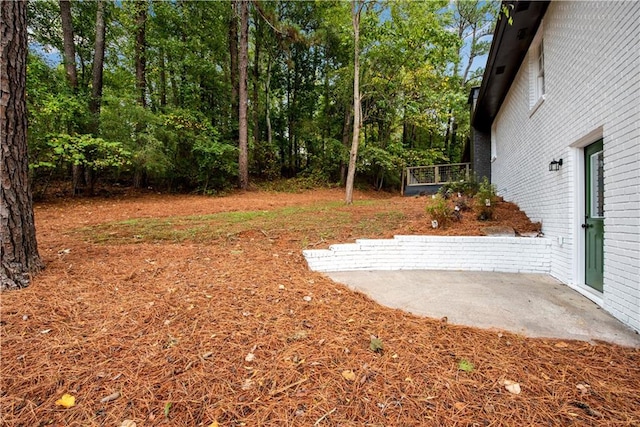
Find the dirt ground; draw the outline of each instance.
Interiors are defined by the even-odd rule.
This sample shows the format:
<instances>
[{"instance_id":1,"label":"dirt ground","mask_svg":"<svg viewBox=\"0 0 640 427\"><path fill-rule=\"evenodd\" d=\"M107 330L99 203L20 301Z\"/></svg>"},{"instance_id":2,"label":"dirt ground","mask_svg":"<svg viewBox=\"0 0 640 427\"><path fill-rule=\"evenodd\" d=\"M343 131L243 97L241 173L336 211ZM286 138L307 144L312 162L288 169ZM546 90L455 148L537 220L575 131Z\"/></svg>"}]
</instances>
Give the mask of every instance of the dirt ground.
<instances>
[{"instance_id":1,"label":"dirt ground","mask_svg":"<svg viewBox=\"0 0 640 427\"><path fill-rule=\"evenodd\" d=\"M429 198L358 192L354 206L344 206L342 189L318 189L299 193L249 192L217 197L121 192L106 198L48 200L35 205L39 249L47 267L27 289L2 293L1 316L0 426L502 426L525 425L640 426L640 350L601 343L532 339L500 331L463 327L386 308L308 269L301 250L364 237L390 237L396 234L479 234L486 225L508 225L521 234L538 229L513 205L502 203L496 209L496 221L478 222L470 212L446 229L433 230L424 209ZM65 393L75 397L74 405L66 408L58 402Z\"/></svg>"}]
</instances>

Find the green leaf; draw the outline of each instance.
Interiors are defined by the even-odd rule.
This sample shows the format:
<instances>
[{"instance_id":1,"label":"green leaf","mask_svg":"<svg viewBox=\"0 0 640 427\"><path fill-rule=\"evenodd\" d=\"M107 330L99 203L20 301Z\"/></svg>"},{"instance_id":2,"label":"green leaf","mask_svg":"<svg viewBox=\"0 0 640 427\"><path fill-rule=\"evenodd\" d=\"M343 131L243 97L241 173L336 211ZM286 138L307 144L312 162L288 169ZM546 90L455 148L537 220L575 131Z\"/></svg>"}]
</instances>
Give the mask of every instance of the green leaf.
<instances>
[{"instance_id":1,"label":"green leaf","mask_svg":"<svg viewBox=\"0 0 640 427\"><path fill-rule=\"evenodd\" d=\"M172 405L172 403L171 402L167 402L164 407L164 415L167 419L169 416Z\"/></svg>"},{"instance_id":2,"label":"green leaf","mask_svg":"<svg viewBox=\"0 0 640 427\"><path fill-rule=\"evenodd\" d=\"M369 347L371 351L379 353L383 351L384 347L383 343L381 339L375 337L371 337L370 343Z\"/></svg>"},{"instance_id":3,"label":"green leaf","mask_svg":"<svg viewBox=\"0 0 640 427\"><path fill-rule=\"evenodd\" d=\"M458 365L458 369L465 372L473 372L474 370L474 365L469 361L465 359L461 359Z\"/></svg>"}]
</instances>

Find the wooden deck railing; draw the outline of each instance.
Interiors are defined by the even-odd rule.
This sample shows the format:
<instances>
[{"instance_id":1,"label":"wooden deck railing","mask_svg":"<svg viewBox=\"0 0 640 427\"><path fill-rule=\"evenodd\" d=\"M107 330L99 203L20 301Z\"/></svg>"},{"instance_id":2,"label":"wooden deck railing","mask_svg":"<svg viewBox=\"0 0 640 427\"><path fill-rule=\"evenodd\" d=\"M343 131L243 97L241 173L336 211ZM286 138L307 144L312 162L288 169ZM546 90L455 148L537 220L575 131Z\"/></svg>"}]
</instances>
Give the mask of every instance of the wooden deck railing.
<instances>
[{"instance_id":1,"label":"wooden deck railing","mask_svg":"<svg viewBox=\"0 0 640 427\"><path fill-rule=\"evenodd\" d=\"M413 167L407 167L405 172L406 182L406 186L413 186L435 184L445 184L456 181L464 180L468 180L470 175L470 163L457 163L455 164L449 164Z\"/></svg>"}]
</instances>

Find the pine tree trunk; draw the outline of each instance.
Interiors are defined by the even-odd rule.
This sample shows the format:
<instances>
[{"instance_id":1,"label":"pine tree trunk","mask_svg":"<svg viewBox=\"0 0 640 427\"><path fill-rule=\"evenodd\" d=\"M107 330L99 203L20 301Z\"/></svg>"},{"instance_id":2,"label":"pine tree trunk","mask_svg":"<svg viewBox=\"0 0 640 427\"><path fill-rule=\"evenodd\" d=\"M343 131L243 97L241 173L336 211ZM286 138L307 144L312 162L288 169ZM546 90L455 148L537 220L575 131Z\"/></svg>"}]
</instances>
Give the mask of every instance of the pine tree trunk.
<instances>
[{"instance_id":1,"label":"pine tree trunk","mask_svg":"<svg viewBox=\"0 0 640 427\"><path fill-rule=\"evenodd\" d=\"M229 40L230 66L231 100L231 139L236 142L238 138L237 129L239 118L239 106L238 102L239 96L239 79L238 74L239 70L238 65L238 41L237 8L238 0L231 0L231 11L229 21Z\"/></svg>"},{"instance_id":2,"label":"pine tree trunk","mask_svg":"<svg viewBox=\"0 0 640 427\"><path fill-rule=\"evenodd\" d=\"M96 23L96 32L92 79L92 94L90 104L90 111L94 116L94 120L92 129L92 133L96 135L98 130L100 109L101 105L103 85L103 69L105 50L105 38L106 28L104 18L104 0L98 0L97 4Z\"/></svg>"},{"instance_id":3,"label":"pine tree trunk","mask_svg":"<svg viewBox=\"0 0 640 427\"><path fill-rule=\"evenodd\" d=\"M75 52L74 33L73 29L70 4L70 0L60 0L59 3L60 7L63 35L63 60L68 82L74 93L77 89L78 85L75 57Z\"/></svg>"},{"instance_id":4,"label":"pine tree trunk","mask_svg":"<svg viewBox=\"0 0 640 427\"><path fill-rule=\"evenodd\" d=\"M141 107L146 108L146 34L147 6L147 1L142 1L135 4L136 8L135 33L135 57L136 79L136 87L138 94L138 103ZM145 169L138 163L134 169L133 184L135 188L141 188L145 182ZM140 120L136 125L136 142L138 149L142 149L139 135L144 128L144 123Z\"/></svg>"},{"instance_id":5,"label":"pine tree trunk","mask_svg":"<svg viewBox=\"0 0 640 427\"><path fill-rule=\"evenodd\" d=\"M96 33L92 77L92 91L89 108L92 117L90 130L93 135L97 136L99 132L101 103L102 99L103 83L103 69L105 50L105 39L106 27L104 17L104 0L98 0L97 4L96 21ZM85 181L87 186L85 190L90 197L94 192L95 176L95 172L88 164L85 168Z\"/></svg>"},{"instance_id":6,"label":"pine tree trunk","mask_svg":"<svg viewBox=\"0 0 640 427\"><path fill-rule=\"evenodd\" d=\"M351 113L351 106L347 106L345 109L344 119L342 131L342 143L346 150L349 146L349 141L351 134L351 124L352 120ZM341 185L346 187L347 168L348 164L345 164L344 161L341 161L340 168L340 175Z\"/></svg>"},{"instance_id":7,"label":"pine tree trunk","mask_svg":"<svg viewBox=\"0 0 640 427\"><path fill-rule=\"evenodd\" d=\"M239 137L239 187L242 189L248 189L249 184L248 167L248 118L247 114L248 106L248 89L247 84L248 62L248 0L239 0L241 21L239 51Z\"/></svg>"},{"instance_id":8,"label":"pine tree trunk","mask_svg":"<svg viewBox=\"0 0 640 427\"><path fill-rule=\"evenodd\" d=\"M253 79L252 106L253 132L254 142L256 149L258 148L260 139L259 122L259 110L258 106L259 102L259 89L260 67L260 51L261 45L260 41L261 37L261 27L258 23L259 19L256 23L256 37L254 37L254 56Z\"/></svg>"},{"instance_id":9,"label":"pine tree trunk","mask_svg":"<svg viewBox=\"0 0 640 427\"><path fill-rule=\"evenodd\" d=\"M167 88L167 81L166 72L165 55L164 48L161 46L159 49L159 58L160 64L159 64L160 94L160 106L162 111L164 111L164 107L166 107L167 103L167 94L166 96Z\"/></svg>"},{"instance_id":10,"label":"pine tree trunk","mask_svg":"<svg viewBox=\"0 0 640 427\"><path fill-rule=\"evenodd\" d=\"M70 0L60 0L59 2L63 35L63 59L67 81L73 92L76 93L78 89L78 81L75 56L75 45L71 11ZM84 177L84 173L82 165L73 164L72 167L72 192L74 196L78 193L83 185ZM76 129L68 129L69 134L78 130Z\"/></svg>"},{"instance_id":11,"label":"pine tree trunk","mask_svg":"<svg viewBox=\"0 0 640 427\"><path fill-rule=\"evenodd\" d=\"M136 3L137 11L135 25L136 25L135 52L136 74L136 86L138 93L138 102L142 107L146 107L146 31L147 5L146 1Z\"/></svg>"},{"instance_id":12,"label":"pine tree trunk","mask_svg":"<svg viewBox=\"0 0 640 427\"><path fill-rule=\"evenodd\" d=\"M28 176L26 89L27 38L27 2L3 0L0 4L0 48L1 52L0 67L0 138L1 145L0 168L0 199L2 208L0 210L0 290L22 288L28 286L32 275L40 271L44 266L38 254L31 191Z\"/></svg>"},{"instance_id":13,"label":"pine tree trunk","mask_svg":"<svg viewBox=\"0 0 640 427\"><path fill-rule=\"evenodd\" d=\"M267 134L267 139L268 149L271 150L273 140L272 131L271 119L270 114L270 92L271 70L271 57L269 56L267 67L267 72L265 86L265 111Z\"/></svg>"},{"instance_id":14,"label":"pine tree trunk","mask_svg":"<svg viewBox=\"0 0 640 427\"><path fill-rule=\"evenodd\" d=\"M354 79L353 102L353 112L354 120L352 142L349 161L346 184L346 193L345 200L346 204L353 204L353 189L354 185L356 164L361 125L361 102L359 84L359 47L360 25L360 17L362 6L359 0L352 0L352 19L354 34Z\"/></svg>"},{"instance_id":15,"label":"pine tree trunk","mask_svg":"<svg viewBox=\"0 0 640 427\"><path fill-rule=\"evenodd\" d=\"M168 49L166 53L167 57L167 62L169 66L167 70L169 74L169 81L171 85L172 104L175 106L182 107L180 102L179 89L176 74L174 58L171 53L171 49Z\"/></svg>"}]
</instances>

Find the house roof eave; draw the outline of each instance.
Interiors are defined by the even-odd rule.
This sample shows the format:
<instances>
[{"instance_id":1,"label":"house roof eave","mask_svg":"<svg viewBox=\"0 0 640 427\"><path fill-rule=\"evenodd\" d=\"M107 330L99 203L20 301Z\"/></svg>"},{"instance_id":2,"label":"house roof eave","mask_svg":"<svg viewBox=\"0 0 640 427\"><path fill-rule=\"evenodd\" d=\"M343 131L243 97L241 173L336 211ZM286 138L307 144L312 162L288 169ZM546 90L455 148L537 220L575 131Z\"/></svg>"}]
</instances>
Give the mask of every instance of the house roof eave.
<instances>
[{"instance_id":1,"label":"house roof eave","mask_svg":"<svg viewBox=\"0 0 640 427\"><path fill-rule=\"evenodd\" d=\"M496 27L476 105L471 122L476 129L488 132L506 96L534 38L550 2L551 1L536 1L511 0L503 1L502 5L508 7L513 23L509 25L508 20L504 15L500 14Z\"/></svg>"}]
</instances>

